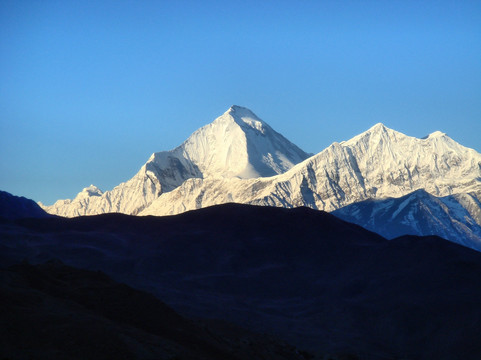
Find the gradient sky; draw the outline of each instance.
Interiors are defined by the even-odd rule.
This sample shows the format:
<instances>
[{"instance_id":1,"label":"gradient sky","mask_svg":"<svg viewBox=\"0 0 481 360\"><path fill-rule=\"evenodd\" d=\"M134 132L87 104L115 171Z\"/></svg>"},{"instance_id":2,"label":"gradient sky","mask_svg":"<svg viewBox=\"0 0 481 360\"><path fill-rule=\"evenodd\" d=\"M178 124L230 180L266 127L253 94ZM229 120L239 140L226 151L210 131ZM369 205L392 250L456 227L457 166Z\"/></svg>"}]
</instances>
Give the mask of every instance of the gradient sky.
<instances>
[{"instance_id":1,"label":"gradient sky","mask_svg":"<svg viewBox=\"0 0 481 360\"><path fill-rule=\"evenodd\" d=\"M181 143L194 131L218 117L233 104L248 107L274 128L306 151L316 153L335 141L346 140L379 122L408 135L422 137L436 130L445 132L461 144L481 151L481 1L181 1L4 1L0 3L0 189L49 204L60 198L70 198L92 183L106 191L133 176L153 152L171 149Z\"/></svg>"}]
</instances>

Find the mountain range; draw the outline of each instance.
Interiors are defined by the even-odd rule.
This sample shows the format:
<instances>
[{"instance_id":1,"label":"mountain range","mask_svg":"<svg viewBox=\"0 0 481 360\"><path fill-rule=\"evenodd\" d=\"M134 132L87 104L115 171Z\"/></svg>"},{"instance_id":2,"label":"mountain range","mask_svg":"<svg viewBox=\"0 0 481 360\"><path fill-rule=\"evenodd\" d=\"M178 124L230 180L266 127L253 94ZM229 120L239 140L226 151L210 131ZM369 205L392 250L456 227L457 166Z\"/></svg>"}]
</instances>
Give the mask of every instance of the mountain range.
<instances>
[{"instance_id":1,"label":"mountain range","mask_svg":"<svg viewBox=\"0 0 481 360\"><path fill-rule=\"evenodd\" d=\"M115 212L135 215L145 209L162 194L172 191L191 178L249 178L266 177L282 173L310 156L278 133L249 110L238 106L232 106L228 111L211 123L194 132L185 142L173 150L154 153L133 178L104 193L94 185L85 188L72 200L60 200L51 206L43 206L48 213L69 217Z\"/></svg>"},{"instance_id":2,"label":"mountain range","mask_svg":"<svg viewBox=\"0 0 481 360\"><path fill-rule=\"evenodd\" d=\"M133 178L104 193L93 185L84 189L72 200L60 200L50 206L41 205L48 213L67 217L117 212L134 215L170 215L228 202L289 208L303 206L326 211L333 211L352 204L367 200L382 200L388 198L399 198L421 189L432 196L444 198L443 208L461 207L463 214L461 218L452 216L447 219L468 226L463 230L437 232L437 226L431 226L432 234L445 236L450 240L479 249L479 232L481 228L481 154L458 143L442 132L437 131L421 139L405 135L380 123L347 141L336 142L317 154L311 155L301 150L246 108L233 106L220 117L195 132L180 146L170 151L154 153ZM396 213L399 202L384 202L392 206L391 212ZM420 234L417 226L411 226L415 234Z\"/></svg>"}]
</instances>

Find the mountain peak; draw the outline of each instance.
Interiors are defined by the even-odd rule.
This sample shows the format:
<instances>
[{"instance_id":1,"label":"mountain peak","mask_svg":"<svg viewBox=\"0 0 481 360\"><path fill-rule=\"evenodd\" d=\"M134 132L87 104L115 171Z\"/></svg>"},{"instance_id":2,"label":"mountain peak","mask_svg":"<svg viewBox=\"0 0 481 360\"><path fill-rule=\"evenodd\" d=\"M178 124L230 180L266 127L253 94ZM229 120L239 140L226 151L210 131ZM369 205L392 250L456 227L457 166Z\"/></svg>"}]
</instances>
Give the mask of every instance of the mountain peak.
<instances>
[{"instance_id":1,"label":"mountain peak","mask_svg":"<svg viewBox=\"0 0 481 360\"><path fill-rule=\"evenodd\" d=\"M446 133L444 133L440 131L434 131L434 132L425 137L424 139L437 138L441 137L446 136Z\"/></svg>"},{"instance_id":2,"label":"mountain peak","mask_svg":"<svg viewBox=\"0 0 481 360\"><path fill-rule=\"evenodd\" d=\"M352 145L360 141L364 143L368 143L372 141L377 144L380 139L389 140L389 141L396 138L400 136L407 136L387 127L382 123L378 123L373 126L364 132L354 137L349 140L341 142L342 145Z\"/></svg>"},{"instance_id":3,"label":"mountain peak","mask_svg":"<svg viewBox=\"0 0 481 360\"><path fill-rule=\"evenodd\" d=\"M250 109L236 105L232 105L227 111L212 123L215 124L226 122L234 122L242 128L247 129L251 128L264 133L266 127L270 126L262 120L253 112Z\"/></svg>"},{"instance_id":4,"label":"mountain peak","mask_svg":"<svg viewBox=\"0 0 481 360\"><path fill-rule=\"evenodd\" d=\"M334 144L323 151L311 157L263 122L249 109L234 105L214 121L195 131L184 143L172 150L155 153L133 178L100 196L100 190L93 186L86 188L75 200L61 201L46 209L51 213L69 216L74 216L108 212L122 212L132 214L146 213L164 215L226 202L238 202L287 207L306 206L326 210L332 210L351 203L369 198L399 197L421 188L434 195L443 196L455 193L480 192L481 155L474 150L466 148L438 132L432 133L429 140L422 140L391 129L380 123L349 140Z\"/></svg>"},{"instance_id":5,"label":"mountain peak","mask_svg":"<svg viewBox=\"0 0 481 360\"><path fill-rule=\"evenodd\" d=\"M242 117L246 116L254 118L258 120L260 120L254 113L253 111L245 107L239 106L237 105L233 105L221 116L225 115L229 115L237 117Z\"/></svg>"},{"instance_id":6,"label":"mountain peak","mask_svg":"<svg viewBox=\"0 0 481 360\"><path fill-rule=\"evenodd\" d=\"M382 123L380 122L371 127L368 131L385 131L389 129Z\"/></svg>"},{"instance_id":7,"label":"mountain peak","mask_svg":"<svg viewBox=\"0 0 481 360\"><path fill-rule=\"evenodd\" d=\"M232 105L227 111L227 112L232 113L237 113L246 112L250 114L255 116L255 114L249 109L245 107L237 105Z\"/></svg>"},{"instance_id":8,"label":"mountain peak","mask_svg":"<svg viewBox=\"0 0 481 360\"><path fill-rule=\"evenodd\" d=\"M195 131L183 144L169 152L155 153L148 161L154 163L158 173L163 173L163 169L171 168L173 164L176 170L185 169L190 165L197 171L182 171L178 174L175 187L190 177L208 177L212 176L225 178L234 177L247 178L272 176L285 172L298 163L306 159L309 155L274 130L249 109L234 104L226 111L212 122ZM174 175L171 171L168 176ZM164 177L167 173L158 176Z\"/></svg>"},{"instance_id":9,"label":"mountain peak","mask_svg":"<svg viewBox=\"0 0 481 360\"><path fill-rule=\"evenodd\" d=\"M360 134L360 135L367 134L375 134L394 133L398 133L398 131L392 129L383 124L384 123L379 122L370 128L366 131Z\"/></svg>"},{"instance_id":10,"label":"mountain peak","mask_svg":"<svg viewBox=\"0 0 481 360\"><path fill-rule=\"evenodd\" d=\"M190 160L194 162L205 175L213 174L222 176L248 178L263 176L271 176L285 172L293 166L307 158L307 154L274 130L249 109L234 104L226 112L209 124L196 131L182 146L182 153L187 153Z\"/></svg>"}]
</instances>

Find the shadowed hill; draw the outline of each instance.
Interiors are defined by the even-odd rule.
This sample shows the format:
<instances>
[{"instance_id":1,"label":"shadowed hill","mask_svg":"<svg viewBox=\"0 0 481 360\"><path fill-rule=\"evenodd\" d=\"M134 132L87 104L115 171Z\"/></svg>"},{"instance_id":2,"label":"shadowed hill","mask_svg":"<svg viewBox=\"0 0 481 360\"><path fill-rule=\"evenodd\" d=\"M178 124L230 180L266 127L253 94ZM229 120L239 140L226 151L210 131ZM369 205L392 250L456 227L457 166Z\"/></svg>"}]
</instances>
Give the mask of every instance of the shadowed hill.
<instances>
[{"instance_id":1,"label":"shadowed hill","mask_svg":"<svg viewBox=\"0 0 481 360\"><path fill-rule=\"evenodd\" d=\"M42 218L51 217L51 215L47 214L41 207L32 200L22 197L16 196L4 191L0 191L0 217L7 219L30 218Z\"/></svg>"},{"instance_id":2,"label":"shadowed hill","mask_svg":"<svg viewBox=\"0 0 481 360\"><path fill-rule=\"evenodd\" d=\"M398 358L411 359L478 359L481 355L481 346L477 338L481 330L481 285L481 254L437 237L404 237L389 241L356 225L348 223L327 213L306 208L284 209L233 204L226 204L169 217L132 217L116 214L68 219L24 219L2 223L0 230L2 250L0 260L5 264L18 262L25 258L35 263L57 258L76 267L103 271L114 278L137 288L151 292L183 315L223 319L256 331L274 334L297 346L321 353L348 353L370 359Z\"/></svg>"},{"instance_id":3,"label":"shadowed hill","mask_svg":"<svg viewBox=\"0 0 481 360\"><path fill-rule=\"evenodd\" d=\"M0 330L0 355L8 359L22 358L53 359L214 359L224 360L259 359L305 359L296 349L271 337L258 335L233 326L235 336L226 336L227 332L214 323L194 322L182 317L152 295L131 288L113 281L103 273L76 269L57 262L50 262L35 266L24 263L0 270L1 309Z\"/></svg>"}]
</instances>

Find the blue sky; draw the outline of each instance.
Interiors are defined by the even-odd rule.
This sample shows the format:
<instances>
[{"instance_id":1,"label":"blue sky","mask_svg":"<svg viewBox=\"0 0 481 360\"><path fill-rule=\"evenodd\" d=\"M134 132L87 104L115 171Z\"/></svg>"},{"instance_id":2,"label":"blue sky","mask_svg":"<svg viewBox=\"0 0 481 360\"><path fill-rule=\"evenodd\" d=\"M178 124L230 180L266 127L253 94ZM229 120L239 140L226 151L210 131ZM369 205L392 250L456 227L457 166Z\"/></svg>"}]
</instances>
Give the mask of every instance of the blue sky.
<instances>
[{"instance_id":1,"label":"blue sky","mask_svg":"<svg viewBox=\"0 0 481 360\"><path fill-rule=\"evenodd\" d=\"M347 140L378 122L409 135L421 137L436 130L445 132L461 144L481 151L481 1L212 1L4 1L0 2L0 189L50 204L60 198L73 198L78 191L92 183L106 191L133 176L153 152L172 149L198 128L212 121L234 104L248 107L274 128L306 151L316 153L335 141Z\"/></svg>"}]
</instances>

